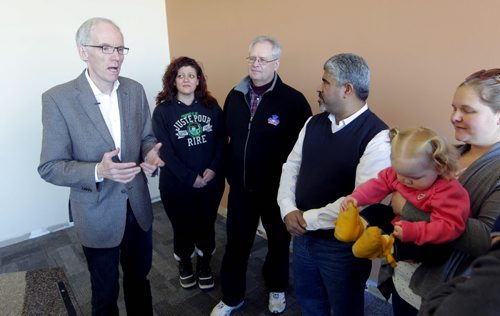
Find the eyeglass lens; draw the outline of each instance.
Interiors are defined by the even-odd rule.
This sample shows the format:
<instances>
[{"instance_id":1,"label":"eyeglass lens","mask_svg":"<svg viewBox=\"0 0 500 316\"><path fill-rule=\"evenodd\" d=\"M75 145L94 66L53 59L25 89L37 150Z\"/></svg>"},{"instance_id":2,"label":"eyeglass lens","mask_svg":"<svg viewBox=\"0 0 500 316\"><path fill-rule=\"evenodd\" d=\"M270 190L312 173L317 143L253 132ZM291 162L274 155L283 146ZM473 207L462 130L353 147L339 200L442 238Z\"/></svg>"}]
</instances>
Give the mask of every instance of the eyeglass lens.
<instances>
[{"instance_id":1,"label":"eyeglass lens","mask_svg":"<svg viewBox=\"0 0 500 316\"><path fill-rule=\"evenodd\" d=\"M267 60L260 57L252 56L248 56L250 57L246 57L247 62L250 64L254 64L256 62L261 65L264 65L276 60L277 59Z\"/></svg>"},{"instance_id":2,"label":"eyeglass lens","mask_svg":"<svg viewBox=\"0 0 500 316\"><path fill-rule=\"evenodd\" d=\"M129 49L124 47L118 47L106 46L102 46L102 49L105 54L113 54L115 50L120 54L123 55L127 54Z\"/></svg>"}]
</instances>

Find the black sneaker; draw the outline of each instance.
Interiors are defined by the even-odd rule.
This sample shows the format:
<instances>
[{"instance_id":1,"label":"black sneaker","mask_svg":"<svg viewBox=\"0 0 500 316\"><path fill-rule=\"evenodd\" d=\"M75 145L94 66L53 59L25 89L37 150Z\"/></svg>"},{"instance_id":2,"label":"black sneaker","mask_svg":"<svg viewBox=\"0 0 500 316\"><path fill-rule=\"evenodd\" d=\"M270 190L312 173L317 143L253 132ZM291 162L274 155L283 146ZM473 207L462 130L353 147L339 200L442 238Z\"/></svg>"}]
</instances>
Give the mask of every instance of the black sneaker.
<instances>
[{"instance_id":1,"label":"black sneaker","mask_svg":"<svg viewBox=\"0 0 500 316\"><path fill-rule=\"evenodd\" d=\"M196 285L196 281L195 276L194 276L192 267L191 260L187 261L179 261L179 281L181 286L186 289L192 287Z\"/></svg>"},{"instance_id":2,"label":"black sneaker","mask_svg":"<svg viewBox=\"0 0 500 316\"><path fill-rule=\"evenodd\" d=\"M199 272L198 277L198 284L199 288L203 290L210 289L214 287L214 281L210 268L206 269Z\"/></svg>"},{"instance_id":3,"label":"black sneaker","mask_svg":"<svg viewBox=\"0 0 500 316\"><path fill-rule=\"evenodd\" d=\"M197 259L197 274L198 284L199 288L203 290L212 289L214 286L214 278L213 278L210 266L210 262L211 256L208 256L204 257L198 256Z\"/></svg>"}]
</instances>

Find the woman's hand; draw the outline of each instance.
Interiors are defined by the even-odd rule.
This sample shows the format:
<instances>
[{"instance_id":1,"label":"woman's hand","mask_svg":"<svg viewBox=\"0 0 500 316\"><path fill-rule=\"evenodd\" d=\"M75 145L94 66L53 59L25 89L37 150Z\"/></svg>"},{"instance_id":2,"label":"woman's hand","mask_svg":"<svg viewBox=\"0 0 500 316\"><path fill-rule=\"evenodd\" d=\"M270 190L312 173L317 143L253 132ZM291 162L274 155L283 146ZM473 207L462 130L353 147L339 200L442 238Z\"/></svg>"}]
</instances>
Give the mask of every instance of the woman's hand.
<instances>
[{"instance_id":1,"label":"woman's hand","mask_svg":"<svg viewBox=\"0 0 500 316\"><path fill-rule=\"evenodd\" d=\"M203 180L207 183L213 179L215 177L216 173L212 170L208 168L203 172Z\"/></svg>"},{"instance_id":2,"label":"woman's hand","mask_svg":"<svg viewBox=\"0 0 500 316\"><path fill-rule=\"evenodd\" d=\"M207 185L206 184L206 183L202 177L198 175L193 185L193 188L201 188Z\"/></svg>"},{"instance_id":3,"label":"woman's hand","mask_svg":"<svg viewBox=\"0 0 500 316\"><path fill-rule=\"evenodd\" d=\"M496 243L500 242L500 236L496 236L492 238L492 242L491 244L492 246Z\"/></svg>"}]
</instances>

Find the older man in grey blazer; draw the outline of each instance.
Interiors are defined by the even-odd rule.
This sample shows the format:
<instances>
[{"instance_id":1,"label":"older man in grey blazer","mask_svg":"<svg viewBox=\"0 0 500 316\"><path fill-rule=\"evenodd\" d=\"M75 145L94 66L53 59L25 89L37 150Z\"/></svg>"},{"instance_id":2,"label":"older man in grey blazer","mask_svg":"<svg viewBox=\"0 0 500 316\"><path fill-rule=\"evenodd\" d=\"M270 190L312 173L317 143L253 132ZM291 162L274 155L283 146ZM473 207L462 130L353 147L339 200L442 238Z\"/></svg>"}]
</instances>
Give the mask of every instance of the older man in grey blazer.
<instances>
[{"instance_id":1,"label":"older man in grey blazer","mask_svg":"<svg viewBox=\"0 0 500 316\"><path fill-rule=\"evenodd\" d=\"M122 266L124 293L127 315L152 314L151 293L147 276L152 264L152 209L146 175L152 175L156 168L164 164L157 154L160 146L153 135L148 104L143 87L137 82L119 75L124 56L129 50L124 44L123 36L118 26L108 19L92 18L83 23L76 35L77 48L81 59L87 64L87 68L76 79L48 90L42 96L43 139L41 157L38 171L43 179L53 184L70 187L70 211L86 257L91 278L92 296L92 315L118 315L117 301L119 290L119 262Z\"/></svg>"}]
</instances>

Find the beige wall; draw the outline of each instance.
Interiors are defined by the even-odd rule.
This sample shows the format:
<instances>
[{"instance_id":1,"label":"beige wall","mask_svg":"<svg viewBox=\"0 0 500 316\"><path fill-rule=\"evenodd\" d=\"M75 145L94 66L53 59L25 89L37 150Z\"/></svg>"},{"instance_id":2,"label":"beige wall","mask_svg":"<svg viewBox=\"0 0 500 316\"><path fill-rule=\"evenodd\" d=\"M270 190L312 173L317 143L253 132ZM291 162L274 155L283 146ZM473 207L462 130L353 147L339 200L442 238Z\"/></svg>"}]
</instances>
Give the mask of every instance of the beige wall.
<instances>
[{"instance_id":1,"label":"beige wall","mask_svg":"<svg viewBox=\"0 0 500 316\"><path fill-rule=\"evenodd\" d=\"M500 59L500 43L498 39L498 15L500 11L500 2L495 0L468 1L446 0L427 1L365 0L353 1L319 0L302 1L294 0L255 1L213 0L207 1L167 0L167 10L171 57L188 55L202 62L208 77L209 88L222 104L227 93L246 73L245 58L249 41L256 35L265 34L275 36L281 41L284 51L279 72L284 80L305 94L313 109L317 111L315 90L320 82L323 62L333 54L341 52L352 52L360 54L366 59L372 70L372 84L369 104L390 126L398 125L403 128L421 125L431 126L450 138L454 135L448 120L451 98L455 88L464 77L477 69L498 67Z\"/></svg>"},{"instance_id":2,"label":"beige wall","mask_svg":"<svg viewBox=\"0 0 500 316\"><path fill-rule=\"evenodd\" d=\"M203 64L208 78L208 86L222 105L229 90L246 74L247 66L244 59L247 55L248 44L255 35L265 34L274 36L280 40L284 50L279 71L284 81L304 93L314 112L318 112L316 89L320 82L323 63L334 54L342 52L352 52L362 55L367 61L372 71L371 93L368 101L372 109L391 126L406 128L425 125L433 128L453 140L453 132L448 120L451 100L456 86L469 74L479 69L498 67L500 59L500 43L498 39L498 15L500 11L500 1L494 0L466 1L462 0L412 1L408 0L364 0L354 1L318 0L300 1L296 0L252 1L222 0L167 0L167 11L171 58L187 55L198 60Z\"/></svg>"}]
</instances>

